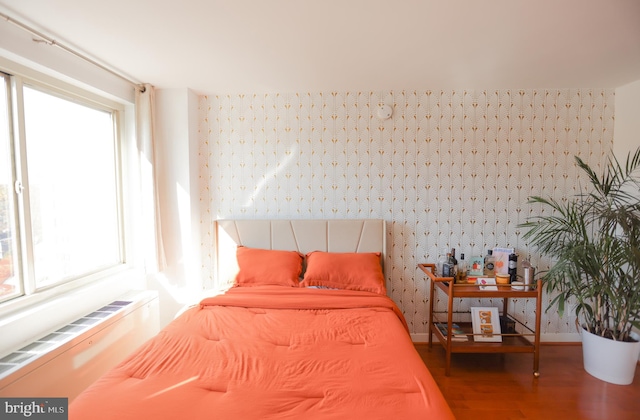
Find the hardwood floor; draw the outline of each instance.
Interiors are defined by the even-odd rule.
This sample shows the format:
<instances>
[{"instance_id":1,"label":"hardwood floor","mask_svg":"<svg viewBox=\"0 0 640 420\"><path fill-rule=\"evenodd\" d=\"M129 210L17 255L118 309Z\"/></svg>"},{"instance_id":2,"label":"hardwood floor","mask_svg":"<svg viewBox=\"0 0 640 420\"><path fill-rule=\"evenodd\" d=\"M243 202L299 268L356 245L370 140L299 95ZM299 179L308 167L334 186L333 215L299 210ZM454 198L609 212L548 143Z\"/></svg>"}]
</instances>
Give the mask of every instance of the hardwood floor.
<instances>
[{"instance_id":1,"label":"hardwood floor","mask_svg":"<svg viewBox=\"0 0 640 420\"><path fill-rule=\"evenodd\" d=\"M569 420L574 419L613 420L640 419L640 368L636 369L634 383L626 386L615 385L596 379L584 371L582 364L582 351L580 345L543 345L540 354L540 378L533 378L533 356L529 354L452 354L450 377L444 375L445 350L436 342L430 351L428 345L419 343L415 346L441 390L458 420L471 419L475 420L492 419L526 419Z\"/></svg>"}]
</instances>

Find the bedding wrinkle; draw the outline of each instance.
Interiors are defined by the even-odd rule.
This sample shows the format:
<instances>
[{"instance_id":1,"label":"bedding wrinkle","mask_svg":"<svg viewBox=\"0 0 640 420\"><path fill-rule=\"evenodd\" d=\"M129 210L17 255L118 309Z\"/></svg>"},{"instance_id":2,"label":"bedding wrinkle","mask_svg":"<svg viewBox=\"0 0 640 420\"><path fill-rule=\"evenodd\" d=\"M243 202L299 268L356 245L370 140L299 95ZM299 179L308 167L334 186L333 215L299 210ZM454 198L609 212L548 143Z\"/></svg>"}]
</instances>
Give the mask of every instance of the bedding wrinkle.
<instances>
[{"instance_id":1,"label":"bedding wrinkle","mask_svg":"<svg viewBox=\"0 0 640 420\"><path fill-rule=\"evenodd\" d=\"M432 405L431 404L429 396L425 389L425 387L421 381L416 377L414 377L415 383L417 384L419 391L421 397L424 405L428 407Z\"/></svg>"},{"instance_id":2,"label":"bedding wrinkle","mask_svg":"<svg viewBox=\"0 0 640 420\"><path fill-rule=\"evenodd\" d=\"M145 358L129 358L122 362L120 366L126 371L129 376L141 379L151 376L158 372L176 371L180 371L182 368L183 361L195 355L192 349L195 347L201 347L196 343L199 339L191 337L165 335L163 340L148 342L140 351L148 356Z\"/></svg>"}]
</instances>

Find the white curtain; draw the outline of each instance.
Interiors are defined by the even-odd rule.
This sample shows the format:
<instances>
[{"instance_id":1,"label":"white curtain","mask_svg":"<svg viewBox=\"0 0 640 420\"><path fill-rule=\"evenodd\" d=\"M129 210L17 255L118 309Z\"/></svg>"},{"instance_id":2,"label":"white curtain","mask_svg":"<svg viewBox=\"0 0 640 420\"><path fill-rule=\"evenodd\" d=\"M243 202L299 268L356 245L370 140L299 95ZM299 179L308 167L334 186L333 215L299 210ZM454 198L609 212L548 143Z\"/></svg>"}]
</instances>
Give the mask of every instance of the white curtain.
<instances>
[{"instance_id":1,"label":"white curtain","mask_svg":"<svg viewBox=\"0 0 640 420\"><path fill-rule=\"evenodd\" d=\"M161 230L161 216L158 195L158 185L156 159L156 149L154 132L155 122L155 88L151 85L145 84L142 89L136 89L136 132L140 163L141 200L142 204L141 214L142 218L144 259L146 272L151 273L164 270L166 266L166 262Z\"/></svg>"}]
</instances>

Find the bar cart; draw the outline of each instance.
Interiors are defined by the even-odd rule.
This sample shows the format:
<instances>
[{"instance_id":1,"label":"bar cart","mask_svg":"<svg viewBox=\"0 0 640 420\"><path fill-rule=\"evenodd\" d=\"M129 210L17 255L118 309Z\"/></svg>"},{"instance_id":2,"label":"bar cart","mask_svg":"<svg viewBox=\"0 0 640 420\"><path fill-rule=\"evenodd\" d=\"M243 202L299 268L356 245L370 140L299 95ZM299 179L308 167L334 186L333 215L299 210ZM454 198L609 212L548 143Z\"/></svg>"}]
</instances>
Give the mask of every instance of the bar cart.
<instances>
[{"instance_id":1,"label":"bar cart","mask_svg":"<svg viewBox=\"0 0 640 420\"><path fill-rule=\"evenodd\" d=\"M417 264L430 280L428 334L428 344L431 349L434 334L446 351L445 375L450 376L451 353L533 353L533 375L539 378L540 327L542 288L542 283L541 279L521 290L514 290L511 284L499 285L492 285L494 290L487 290L482 285L470 284L456 284L453 277L438 277L434 275L435 269L435 264ZM507 317L510 322L519 324L520 332L501 332L501 342L488 342L480 341L474 338L471 322L455 322L470 338L465 341L455 341L452 329L454 308L453 304L455 298L502 298L502 315ZM535 325L533 329L508 314L508 302L510 298L524 298L535 299ZM439 292L444 293L448 299L446 312L436 312L434 306L435 294ZM439 323L446 323L446 335L437 327Z\"/></svg>"}]
</instances>

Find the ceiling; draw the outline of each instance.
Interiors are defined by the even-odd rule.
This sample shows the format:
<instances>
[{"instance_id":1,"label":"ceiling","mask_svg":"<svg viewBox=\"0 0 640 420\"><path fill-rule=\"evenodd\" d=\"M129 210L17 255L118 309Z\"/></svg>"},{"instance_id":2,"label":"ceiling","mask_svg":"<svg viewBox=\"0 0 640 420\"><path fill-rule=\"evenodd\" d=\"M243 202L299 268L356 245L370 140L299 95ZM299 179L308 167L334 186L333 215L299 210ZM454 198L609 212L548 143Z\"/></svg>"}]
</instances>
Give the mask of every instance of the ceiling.
<instances>
[{"instance_id":1,"label":"ceiling","mask_svg":"<svg viewBox=\"0 0 640 420\"><path fill-rule=\"evenodd\" d=\"M568 88L614 88L640 79L640 0L254 0L121 0L99 1L75 0L0 0L0 11L138 82L150 83L159 88L189 88L200 94L445 89Z\"/></svg>"}]
</instances>

